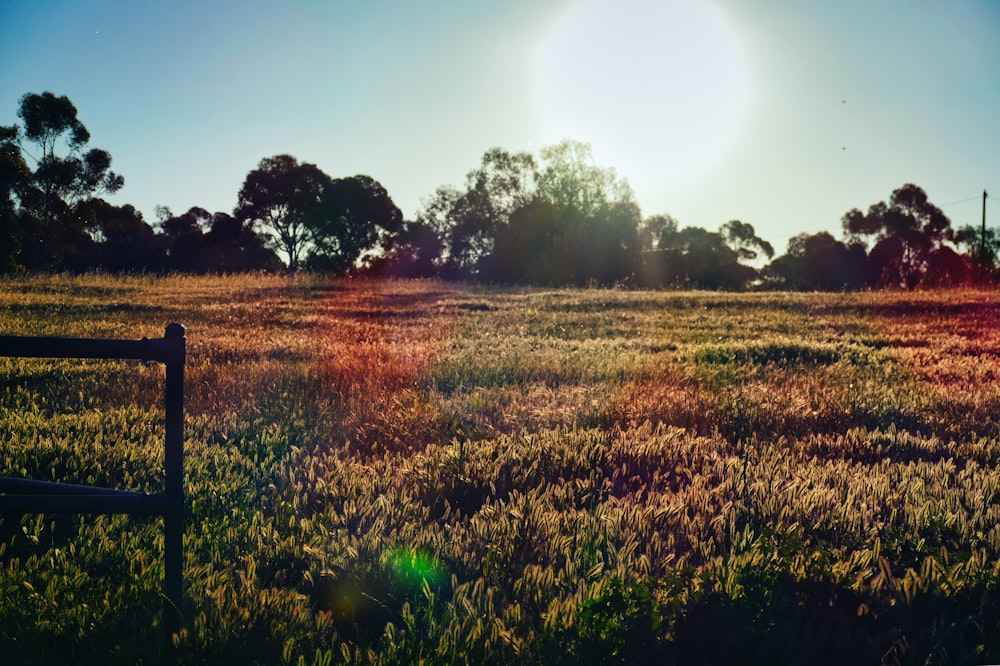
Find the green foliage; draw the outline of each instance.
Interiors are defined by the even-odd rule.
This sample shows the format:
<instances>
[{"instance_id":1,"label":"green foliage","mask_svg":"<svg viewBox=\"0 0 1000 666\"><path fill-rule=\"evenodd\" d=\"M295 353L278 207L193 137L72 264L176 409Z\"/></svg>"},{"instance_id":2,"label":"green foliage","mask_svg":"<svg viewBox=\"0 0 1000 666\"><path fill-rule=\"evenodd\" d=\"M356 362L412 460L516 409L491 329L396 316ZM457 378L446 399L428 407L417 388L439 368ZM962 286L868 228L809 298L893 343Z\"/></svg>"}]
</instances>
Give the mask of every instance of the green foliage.
<instances>
[{"instance_id":1,"label":"green foliage","mask_svg":"<svg viewBox=\"0 0 1000 666\"><path fill-rule=\"evenodd\" d=\"M82 268L92 264L91 254L95 244L76 208L94 196L119 191L124 183L124 178L110 170L112 159L107 151L95 148L82 152L90 138L90 133L77 116L77 109L67 96L57 97L51 92L27 93L19 101L18 116L24 122L22 127L3 128L0 134L3 150L0 181L7 210L4 234L16 250L6 257L0 257L0 267L45 270L55 268ZM22 151L36 167L29 172Z\"/></svg>"},{"instance_id":2,"label":"green foliage","mask_svg":"<svg viewBox=\"0 0 1000 666\"><path fill-rule=\"evenodd\" d=\"M638 255L641 216L628 183L617 176L614 169L594 166L590 145L566 139L559 144L542 149L539 163L528 153L513 154L496 147L483 155L481 166L467 174L465 191L443 186L425 203L418 219L424 228L435 230L439 236L441 256L435 258L443 275L494 282L560 285L609 284L622 283L633 277Z\"/></svg>"},{"instance_id":3,"label":"green foliage","mask_svg":"<svg viewBox=\"0 0 1000 666\"><path fill-rule=\"evenodd\" d=\"M355 263L364 253L373 251L399 231L402 224L402 213L395 205L382 185L368 176L359 175L348 178L336 179L326 184L315 208L308 213L310 249L308 262L311 268L342 274L353 268Z\"/></svg>"},{"instance_id":4,"label":"green foliage","mask_svg":"<svg viewBox=\"0 0 1000 666\"><path fill-rule=\"evenodd\" d=\"M772 663L979 663L1000 660L1000 393L997 389L1000 301L986 292L822 295L477 289L437 282L328 281L309 276L121 278L87 275L9 279L0 291L0 329L9 334L158 338L166 321L181 320L188 329L184 628L168 658L161 623L162 527L159 519L118 516L4 516L0 521L0 653L12 663L483 664ZM162 367L142 363L0 359L0 474L153 491L162 486Z\"/></svg>"},{"instance_id":5,"label":"green foliage","mask_svg":"<svg viewBox=\"0 0 1000 666\"><path fill-rule=\"evenodd\" d=\"M869 207L867 214L853 208L842 217L842 226L850 241L873 237L876 243L869 253L870 268L875 286L912 288L920 284L960 284L967 280L968 267L961 257L943 243L955 238L950 220L939 208L929 201L925 192L918 186L907 183L893 191L888 202L879 202Z\"/></svg>"},{"instance_id":6,"label":"green foliage","mask_svg":"<svg viewBox=\"0 0 1000 666\"><path fill-rule=\"evenodd\" d=\"M293 271L298 269L308 250L310 230L309 217L318 204L321 193L330 184L330 177L312 163L300 162L291 155L281 154L262 159L255 170L249 172L239 192L235 216L244 225L259 226L268 236L274 248L284 253L289 267Z\"/></svg>"}]
</instances>

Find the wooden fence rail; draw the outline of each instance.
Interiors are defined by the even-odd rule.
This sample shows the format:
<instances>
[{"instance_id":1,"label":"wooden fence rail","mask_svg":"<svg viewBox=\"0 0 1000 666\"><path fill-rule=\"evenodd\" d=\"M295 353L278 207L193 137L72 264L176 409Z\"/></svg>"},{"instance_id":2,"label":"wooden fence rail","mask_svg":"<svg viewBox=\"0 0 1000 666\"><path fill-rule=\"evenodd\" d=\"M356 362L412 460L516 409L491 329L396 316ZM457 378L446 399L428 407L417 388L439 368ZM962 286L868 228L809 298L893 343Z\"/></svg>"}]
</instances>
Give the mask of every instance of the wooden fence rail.
<instances>
[{"instance_id":1,"label":"wooden fence rail","mask_svg":"<svg viewBox=\"0 0 1000 666\"><path fill-rule=\"evenodd\" d=\"M163 339L117 340L41 337L0 336L0 357L127 359L161 362L165 364L165 487L162 493L147 494L116 489L0 476L0 514L53 513L94 513L160 515L164 517L164 625L168 639L180 630L181 622L180 610L183 592L182 576L184 516L183 470L184 374L186 343L184 325L172 323L166 327Z\"/></svg>"}]
</instances>

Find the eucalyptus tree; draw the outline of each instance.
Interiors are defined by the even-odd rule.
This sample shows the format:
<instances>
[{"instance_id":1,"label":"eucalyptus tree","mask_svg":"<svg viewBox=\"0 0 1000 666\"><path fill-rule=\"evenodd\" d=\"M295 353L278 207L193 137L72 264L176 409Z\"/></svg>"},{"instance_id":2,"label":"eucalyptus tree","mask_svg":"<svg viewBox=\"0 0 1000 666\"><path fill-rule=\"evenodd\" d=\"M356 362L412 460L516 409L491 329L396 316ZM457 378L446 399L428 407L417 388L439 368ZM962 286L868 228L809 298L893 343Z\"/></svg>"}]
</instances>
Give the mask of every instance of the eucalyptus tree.
<instances>
[{"instance_id":1,"label":"eucalyptus tree","mask_svg":"<svg viewBox=\"0 0 1000 666\"><path fill-rule=\"evenodd\" d=\"M970 263L970 269L974 270L979 281L995 281L998 276L998 255L1000 255L1000 229L994 227L984 228L971 225L964 225L955 232L954 240L958 245L965 246Z\"/></svg>"},{"instance_id":2,"label":"eucalyptus tree","mask_svg":"<svg viewBox=\"0 0 1000 666\"><path fill-rule=\"evenodd\" d=\"M720 227L720 232L727 245L735 251L741 261L755 261L762 255L770 260L774 255L774 249L771 243L759 237L752 225L738 220L731 220Z\"/></svg>"},{"instance_id":3,"label":"eucalyptus tree","mask_svg":"<svg viewBox=\"0 0 1000 666\"><path fill-rule=\"evenodd\" d=\"M478 167L467 173L464 190L449 186L439 187L431 198L424 200L416 221L420 228L433 230L441 239L441 256L436 260L444 274L457 277L479 277L486 259L492 254L498 232L508 224L513 213L533 200L536 192L537 167L533 156L525 152L513 152L497 147L485 151Z\"/></svg>"},{"instance_id":4,"label":"eucalyptus tree","mask_svg":"<svg viewBox=\"0 0 1000 666\"><path fill-rule=\"evenodd\" d=\"M17 268L21 248L22 236L19 215L19 200L30 182L31 172L22 155L17 140L18 128L0 126L0 271L6 272Z\"/></svg>"},{"instance_id":5,"label":"eucalyptus tree","mask_svg":"<svg viewBox=\"0 0 1000 666\"><path fill-rule=\"evenodd\" d=\"M871 205L866 214L855 208L843 215L842 224L849 241L860 241L870 246L869 262L880 286L912 288L923 282L940 282L942 276L937 273L954 271L954 251L946 244L954 238L949 218L936 206L930 202L924 190L914 184L905 184L892 192L888 202L882 201Z\"/></svg>"},{"instance_id":6,"label":"eucalyptus tree","mask_svg":"<svg viewBox=\"0 0 1000 666\"><path fill-rule=\"evenodd\" d=\"M628 184L612 168L597 166L589 144L566 140L541 151L533 197L509 216L509 224L497 228L495 249L488 263L492 277L506 281L554 284L621 283L631 280L639 262L641 213Z\"/></svg>"},{"instance_id":7,"label":"eucalyptus tree","mask_svg":"<svg viewBox=\"0 0 1000 666\"><path fill-rule=\"evenodd\" d=\"M400 231L403 219L402 213L392 200L385 188L377 181L367 175L356 175L351 177L335 179L325 185L316 204L306 217L310 245L308 249L308 265L312 268L337 273L346 273L367 253L384 253L394 235Z\"/></svg>"},{"instance_id":8,"label":"eucalyptus tree","mask_svg":"<svg viewBox=\"0 0 1000 666\"><path fill-rule=\"evenodd\" d=\"M752 225L734 219L725 223L715 233L700 227L680 227L675 219L665 215L657 215L646 219L642 224L640 232L644 250L640 265L640 281L647 286L695 287L713 289L741 290L751 285L759 276L759 271L747 263L757 260L762 255L768 258L773 257L773 248L770 243L759 237Z\"/></svg>"},{"instance_id":9,"label":"eucalyptus tree","mask_svg":"<svg viewBox=\"0 0 1000 666\"><path fill-rule=\"evenodd\" d=\"M765 278L769 285L777 288L801 290L838 291L860 289L869 282L869 272L865 247L858 242L846 243L833 237L829 232L822 231L814 234L801 233L789 239L786 253L774 259L764 270Z\"/></svg>"},{"instance_id":10,"label":"eucalyptus tree","mask_svg":"<svg viewBox=\"0 0 1000 666\"><path fill-rule=\"evenodd\" d=\"M635 199L627 180L618 176L615 168L597 166L589 143L567 139L541 150L541 166L538 177L537 195L539 199L578 212L585 217L592 217L601 209L613 204L631 202Z\"/></svg>"},{"instance_id":11,"label":"eucalyptus tree","mask_svg":"<svg viewBox=\"0 0 1000 666\"><path fill-rule=\"evenodd\" d=\"M239 192L234 217L245 224L260 227L269 239L271 246L285 255L289 269L293 271L298 269L307 255L310 241L310 217L318 204L323 191L331 182L330 177L313 164L301 162L286 153L262 159L256 169L249 172Z\"/></svg>"},{"instance_id":12,"label":"eucalyptus tree","mask_svg":"<svg viewBox=\"0 0 1000 666\"><path fill-rule=\"evenodd\" d=\"M91 135L78 116L78 111L68 97L45 92L25 94L20 98L17 114L23 124L0 128L0 141L3 145L3 163L20 173L20 181L14 190L9 179L2 176L8 189L6 207L15 211L19 229L19 263L30 268L55 268L65 264L71 255L79 255L94 244L73 208L93 197L117 192L124 184L124 178L111 170L112 159L110 153L98 148L87 148ZM22 156L18 161L13 149L15 143Z\"/></svg>"}]
</instances>

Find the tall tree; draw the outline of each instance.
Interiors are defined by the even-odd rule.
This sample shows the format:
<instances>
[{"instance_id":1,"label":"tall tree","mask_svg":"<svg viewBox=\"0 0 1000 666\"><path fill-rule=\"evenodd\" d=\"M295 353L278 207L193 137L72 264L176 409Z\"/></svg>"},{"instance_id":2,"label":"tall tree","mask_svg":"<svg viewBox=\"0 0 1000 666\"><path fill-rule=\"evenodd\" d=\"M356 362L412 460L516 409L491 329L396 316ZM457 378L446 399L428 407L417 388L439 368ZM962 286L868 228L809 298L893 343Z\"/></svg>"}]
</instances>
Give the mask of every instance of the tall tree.
<instances>
[{"instance_id":1,"label":"tall tree","mask_svg":"<svg viewBox=\"0 0 1000 666\"><path fill-rule=\"evenodd\" d=\"M161 206L156 208L160 220L158 225L166 248L166 266L172 270L188 272L211 273L239 272L254 270L278 270L282 264L278 256L268 247L265 239L248 225L225 212L210 213L205 208L193 207L183 214L175 215L166 207Z\"/></svg>"},{"instance_id":2,"label":"tall tree","mask_svg":"<svg viewBox=\"0 0 1000 666\"><path fill-rule=\"evenodd\" d=\"M639 233L641 214L626 181L619 179L613 169L600 167L594 163L589 145L568 140L542 151L542 161L533 198L510 214L508 223L497 228L495 249L489 259L487 276L504 281L555 284L616 283L630 280L636 268L640 248Z\"/></svg>"},{"instance_id":3,"label":"tall tree","mask_svg":"<svg viewBox=\"0 0 1000 666\"><path fill-rule=\"evenodd\" d=\"M21 97L17 114L24 126L15 129L20 150L36 166L31 174L29 186L22 189L18 201L22 238L21 256L26 266L33 268L53 268L80 256L90 241L81 227L79 217L72 214L73 207L92 197L116 192L124 185L124 179L111 170L111 154L96 147L85 151L91 135L79 119L77 109L67 96L58 97L49 91L41 94L29 93ZM11 128L5 128L4 135L9 135Z\"/></svg>"},{"instance_id":4,"label":"tall tree","mask_svg":"<svg viewBox=\"0 0 1000 666\"><path fill-rule=\"evenodd\" d=\"M384 251L391 236L399 231L402 224L402 213L379 182L364 174L346 178L335 179L324 186L317 203L303 220L308 228L309 249L308 262L312 268L340 273L350 270L364 253L379 250Z\"/></svg>"},{"instance_id":5,"label":"tall tree","mask_svg":"<svg viewBox=\"0 0 1000 666\"><path fill-rule=\"evenodd\" d=\"M314 164L300 163L292 155L282 154L262 159L257 168L248 174L240 190L234 216L243 223L260 226L270 239L271 245L286 255L289 269L294 271L299 268L309 248L310 230L308 219L317 205L324 189L330 182L330 178Z\"/></svg>"},{"instance_id":6,"label":"tall tree","mask_svg":"<svg viewBox=\"0 0 1000 666\"><path fill-rule=\"evenodd\" d=\"M957 244L965 246L970 265L968 269L973 270L978 281L983 282L992 282L997 279L998 259L1000 252L1000 230L994 227L984 229L971 225L964 225L955 232L954 240Z\"/></svg>"},{"instance_id":7,"label":"tall tree","mask_svg":"<svg viewBox=\"0 0 1000 666\"><path fill-rule=\"evenodd\" d=\"M207 259L205 251L205 235L212 215L205 209L200 207L191 207L187 212L175 216L168 207L156 207L159 218L158 227L165 241L167 267L172 270L188 272L197 272L205 269Z\"/></svg>"},{"instance_id":8,"label":"tall tree","mask_svg":"<svg viewBox=\"0 0 1000 666\"><path fill-rule=\"evenodd\" d=\"M95 265L110 271L146 271L163 269L166 257L164 236L155 234L153 228L144 221L142 214L131 205L115 206L102 199L92 198L75 205L74 213L85 226L91 237L95 239L93 261Z\"/></svg>"},{"instance_id":9,"label":"tall tree","mask_svg":"<svg viewBox=\"0 0 1000 666\"><path fill-rule=\"evenodd\" d=\"M678 232L679 226L678 221L670 215L664 214L658 214L649 217L642 221L639 231L640 244L643 251L655 250L668 244L670 239Z\"/></svg>"},{"instance_id":10,"label":"tall tree","mask_svg":"<svg viewBox=\"0 0 1000 666\"><path fill-rule=\"evenodd\" d=\"M368 270L377 274L396 277L435 277L440 275L441 269L440 261L444 250L444 244L441 237L427 224L417 221L404 221L401 225L399 232L392 237L384 255L371 261L368 266Z\"/></svg>"},{"instance_id":11,"label":"tall tree","mask_svg":"<svg viewBox=\"0 0 1000 666\"><path fill-rule=\"evenodd\" d=\"M773 246L767 241L757 236L755 229L752 225L738 220L731 220L720 227L720 232L729 247L735 250L741 261L755 261L762 253L768 260L774 256Z\"/></svg>"},{"instance_id":12,"label":"tall tree","mask_svg":"<svg viewBox=\"0 0 1000 666\"><path fill-rule=\"evenodd\" d=\"M572 282L574 265L567 249L571 242L567 236L573 228L579 226L579 219L567 219L578 214L563 207L544 201L536 200L517 209L511 216L508 224L499 230L494 249L485 268L488 278L510 283L553 284L566 284Z\"/></svg>"},{"instance_id":13,"label":"tall tree","mask_svg":"<svg viewBox=\"0 0 1000 666\"><path fill-rule=\"evenodd\" d=\"M442 242L440 262L445 275L475 278L479 273L482 263L492 252L497 233L506 225L515 211L530 202L535 195L537 169L533 155L523 152L513 153L501 148L491 148L484 153L479 166L467 173L464 191L448 186L440 187L431 198L424 201L416 222L424 227L435 230Z\"/></svg>"},{"instance_id":14,"label":"tall tree","mask_svg":"<svg viewBox=\"0 0 1000 666\"><path fill-rule=\"evenodd\" d=\"M272 249L268 248L264 238L253 230L252 226L244 224L239 220L225 212L217 212L212 215L210 226L204 237L204 265L202 270L223 273L243 272L253 270L278 270L283 265Z\"/></svg>"},{"instance_id":15,"label":"tall tree","mask_svg":"<svg viewBox=\"0 0 1000 666\"><path fill-rule=\"evenodd\" d=\"M849 240L858 240L868 244L874 239L869 255L869 262L877 274L878 284L884 286L912 288L923 282L940 283L940 276L934 272L951 271L952 258L943 245L954 237L950 221L939 208L930 202L925 192L914 184L905 184L892 192L888 203L879 202L870 206L866 214L854 208L843 215L842 224Z\"/></svg>"},{"instance_id":16,"label":"tall tree","mask_svg":"<svg viewBox=\"0 0 1000 666\"><path fill-rule=\"evenodd\" d=\"M478 264L492 252L496 234L507 225L515 211L529 203L534 198L537 175L537 167L533 156L528 153L513 153L501 148L492 148L483 155L480 166L466 175L466 191L456 206L455 225L451 233L451 252L459 265L478 271Z\"/></svg>"},{"instance_id":17,"label":"tall tree","mask_svg":"<svg viewBox=\"0 0 1000 666\"><path fill-rule=\"evenodd\" d=\"M16 126L8 127L0 126L0 272L7 272L20 267L22 238L19 210L19 202L30 182L31 172L22 155L17 140L19 130Z\"/></svg>"},{"instance_id":18,"label":"tall tree","mask_svg":"<svg viewBox=\"0 0 1000 666\"><path fill-rule=\"evenodd\" d=\"M688 227L678 230L676 221L668 216L654 216L643 223L644 250L640 264L640 280L647 286L665 286L739 290L747 288L758 276L758 271L744 262L755 260L759 252L769 257L774 253L770 243L759 238L751 225L734 220L722 225L718 232L711 232L699 227Z\"/></svg>"},{"instance_id":19,"label":"tall tree","mask_svg":"<svg viewBox=\"0 0 1000 666\"><path fill-rule=\"evenodd\" d=\"M576 210L585 217L593 216L603 207L616 203L628 203L634 200L632 191L626 180L620 178L612 167L600 167L595 164L590 144L567 139L555 145L541 150L542 165L538 178L537 196L542 200L569 209Z\"/></svg>"},{"instance_id":20,"label":"tall tree","mask_svg":"<svg viewBox=\"0 0 1000 666\"><path fill-rule=\"evenodd\" d=\"M786 289L832 291L858 289L864 287L869 280L866 249L859 243L846 244L824 231L814 234L799 234L789 239L786 253L772 261L765 269L766 278L773 286Z\"/></svg>"}]
</instances>

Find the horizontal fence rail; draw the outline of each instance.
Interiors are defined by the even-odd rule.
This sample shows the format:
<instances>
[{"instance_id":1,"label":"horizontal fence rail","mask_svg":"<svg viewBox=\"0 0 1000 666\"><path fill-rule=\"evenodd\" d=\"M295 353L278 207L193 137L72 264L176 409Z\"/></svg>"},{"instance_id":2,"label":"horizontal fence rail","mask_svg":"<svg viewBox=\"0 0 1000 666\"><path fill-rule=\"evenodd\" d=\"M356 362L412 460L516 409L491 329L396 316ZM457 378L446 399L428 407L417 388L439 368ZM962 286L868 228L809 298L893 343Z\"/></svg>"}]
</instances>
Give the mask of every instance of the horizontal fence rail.
<instances>
[{"instance_id":1,"label":"horizontal fence rail","mask_svg":"<svg viewBox=\"0 0 1000 666\"><path fill-rule=\"evenodd\" d=\"M109 488L0 476L0 514L49 513L159 515L164 517L164 626L169 639L181 629L180 609L183 592L182 574L184 513L183 472L183 433L184 369L186 357L186 342L184 325L172 323L166 327L163 339L119 340L43 337L0 336L0 357L118 359L163 362L165 366L165 492L149 494Z\"/></svg>"}]
</instances>

